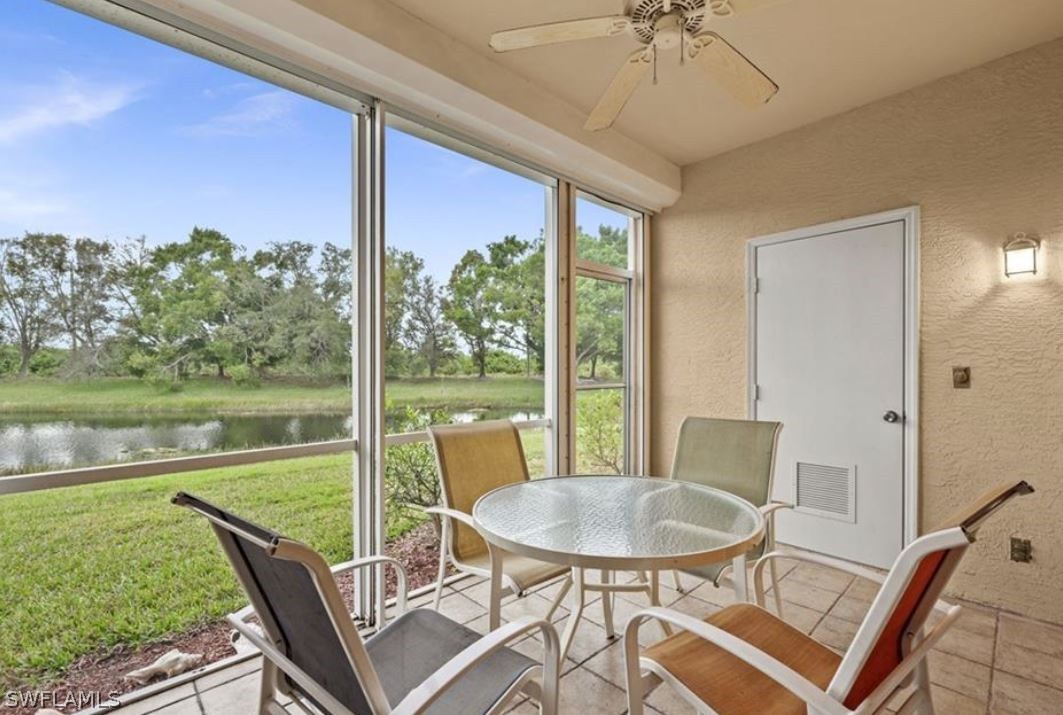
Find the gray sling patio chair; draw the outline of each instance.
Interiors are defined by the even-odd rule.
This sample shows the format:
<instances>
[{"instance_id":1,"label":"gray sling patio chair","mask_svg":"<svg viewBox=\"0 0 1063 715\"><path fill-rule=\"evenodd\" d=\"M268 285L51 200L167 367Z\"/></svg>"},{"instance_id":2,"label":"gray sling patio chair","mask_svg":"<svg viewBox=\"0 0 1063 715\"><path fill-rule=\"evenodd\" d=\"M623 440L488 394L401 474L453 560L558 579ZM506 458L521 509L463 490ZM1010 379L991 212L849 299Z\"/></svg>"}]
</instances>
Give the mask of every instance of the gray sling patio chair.
<instances>
[{"instance_id":1,"label":"gray sling patio chair","mask_svg":"<svg viewBox=\"0 0 1063 715\"><path fill-rule=\"evenodd\" d=\"M710 581L717 586L728 568L737 568L747 560L754 562L764 553L774 549L774 512L790 505L771 502L776 449L782 424L778 422L691 417L686 417L680 429L670 478L706 485L735 494L760 508L766 523L765 539L754 550L730 563L713 564L683 571ZM673 571L676 589L682 592L683 588L678 572ZM776 607L781 608L779 592L774 588ZM775 561L771 565L773 585L775 581Z\"/></svg>"},{"instance_id":2,"label":"gray sling patio chair","mask_svg":"<svg viewBox=\"0 0 1063 715\"><path fill-rule=\"evenodd\" d=\"M515 620L484 636L430 609L417 609L403 613L364 642L346 607L334 577L337 573L384 564L392 565L398 572L398 607L405 611L405 574L399 562L382 556L356 560L330 568L322 556L305 545L240 518L186 493L178 493L172 501L208 518L251 604L227 619L239 633L264 654L258 713L262 715L288 715L278 698L285 695L305 708L308 703L327 715L366 715L430 713L434 715L465 715L503 712L521 692L539 699L541 714L556 714L559 659L557 632L548 622L529 617ZM544 659L538 662L505 646L536 630L544 641Z\"/></svg>"}]
</instances>

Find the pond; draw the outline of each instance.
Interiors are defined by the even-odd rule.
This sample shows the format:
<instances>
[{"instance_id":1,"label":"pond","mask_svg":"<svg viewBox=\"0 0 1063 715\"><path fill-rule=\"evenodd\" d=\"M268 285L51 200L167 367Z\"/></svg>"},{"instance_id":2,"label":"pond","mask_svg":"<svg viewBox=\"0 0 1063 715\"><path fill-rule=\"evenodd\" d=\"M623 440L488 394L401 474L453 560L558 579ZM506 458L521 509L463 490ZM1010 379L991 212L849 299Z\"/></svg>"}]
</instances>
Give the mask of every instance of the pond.
<instances>
[{"instance_id":1,"label":"pond","mask_svg":"<svg viewBox=\"0 0 1063 715\"><path fill-rule=\"evenodd\" d=\"M352 418L343 414L272 414L207 415L187 414L150 415L128 414L60 416L30 414L0 417L0 474L17 474L22 472L172 457L192 453L215 452L341 439L351 434ZM521 420L541 419L542 415L517 408L450 412L451 421L460 422L506 418ZM404 414L396 413L387 417L388 432L395 431Z\"/></svg>"}]
</instances>

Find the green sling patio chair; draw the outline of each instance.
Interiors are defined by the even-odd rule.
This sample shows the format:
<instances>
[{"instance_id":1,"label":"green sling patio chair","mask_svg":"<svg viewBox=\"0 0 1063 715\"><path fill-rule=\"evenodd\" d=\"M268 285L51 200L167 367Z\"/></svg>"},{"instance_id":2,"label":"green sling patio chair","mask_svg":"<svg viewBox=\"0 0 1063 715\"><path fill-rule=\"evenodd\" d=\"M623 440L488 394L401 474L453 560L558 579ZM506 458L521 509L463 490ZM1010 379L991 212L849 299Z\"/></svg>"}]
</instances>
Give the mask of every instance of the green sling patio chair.
<instances>
[{"instance_id":1,"label":"green sling patio chair","mask_svg":"<svg viewBox=\"0 0 1063 715\"><path fill-rule=\"evenodd\" d=\"M754 563L764 552L774 549L774 513L790 505L771 502L776 450L782 424L777 422L691 417L685 419L680 429L670 478L700 484L729 492L746 500L760 508L766 522L765 540L744 558ZM722 563L684 570L684 572L713 582L716 587L732 563ZM679 573L673 571L676 589L682 592L683 588ZM776 606L781 608L779 593L775 587ZM776 579L773 561L771 565L773 585Z\"/></svg>"}]
</instances>

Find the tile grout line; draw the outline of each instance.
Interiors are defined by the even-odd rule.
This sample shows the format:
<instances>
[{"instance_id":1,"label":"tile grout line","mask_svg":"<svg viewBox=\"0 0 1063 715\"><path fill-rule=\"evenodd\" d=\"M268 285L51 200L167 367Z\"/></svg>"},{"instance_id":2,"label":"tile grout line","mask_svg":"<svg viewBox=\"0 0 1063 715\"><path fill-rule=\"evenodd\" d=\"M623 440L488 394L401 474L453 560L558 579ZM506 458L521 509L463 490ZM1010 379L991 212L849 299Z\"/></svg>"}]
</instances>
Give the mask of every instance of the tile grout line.
<instances>
[{"instance_id":1,"label":"tile grout line","mask_svg":"<svg viewBox=\"0 0 1063 715\"><path fill-rule=\"evenodd\" d=\"M995 609L994 616L993 643L991 657L991 662L988 697L985 706L985 711L986 715L992 714L992 706L994 698L994 686L997 667L997 657L998 643L1000 631L1000 611Z\"/></svg>"},{"instance_id":2,"label":"tile grout line","mask_svg":"<svg viewBox=\"0 0 1063 715\"><path fill-rule=\"evenodd\" d=\"M194 686L194 697L200 713L201 715L205 715L206 711L205 705L202 699L200 690L198 686Z\"/></svg>"}]
</instances>

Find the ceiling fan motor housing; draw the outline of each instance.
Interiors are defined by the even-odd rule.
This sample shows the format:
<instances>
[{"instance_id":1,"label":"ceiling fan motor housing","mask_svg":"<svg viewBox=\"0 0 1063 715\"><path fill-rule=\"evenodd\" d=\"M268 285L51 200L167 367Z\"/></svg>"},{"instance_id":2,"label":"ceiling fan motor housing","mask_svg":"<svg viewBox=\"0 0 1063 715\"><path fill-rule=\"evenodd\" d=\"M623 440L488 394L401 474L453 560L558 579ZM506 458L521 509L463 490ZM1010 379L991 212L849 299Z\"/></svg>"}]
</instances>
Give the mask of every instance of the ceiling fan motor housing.
<instances>
[{"instance_id":1,"label":"ceiling fan motor housing","mask_svg":"<svg viewBox=\"0 0 1063 715\"><path fill-rule=\"evenodd\" d=\"M693 35L704 25L706 5L711 11L719 0L641 0L633 0L629 4L627 13L632 21L632 32L639 41L648 45L656 38L659 46L666 48L678 45L682 29Z\"/></svg>"}]
</instances>

